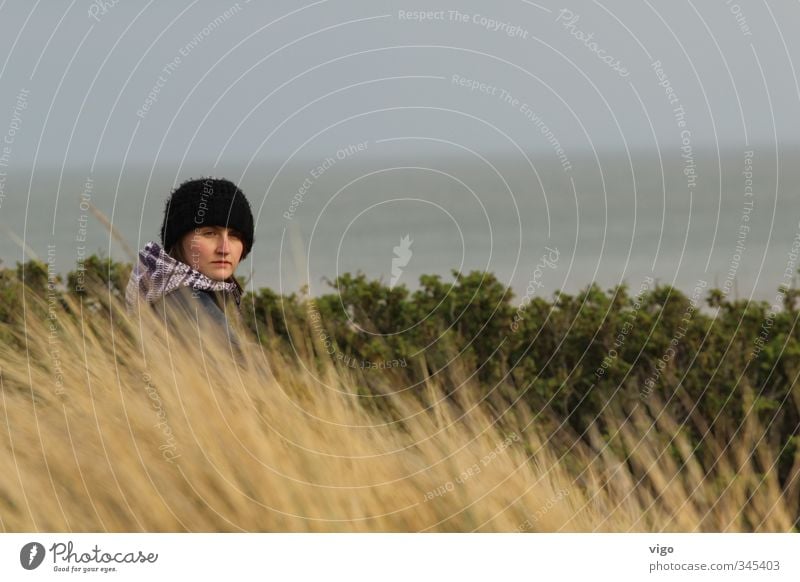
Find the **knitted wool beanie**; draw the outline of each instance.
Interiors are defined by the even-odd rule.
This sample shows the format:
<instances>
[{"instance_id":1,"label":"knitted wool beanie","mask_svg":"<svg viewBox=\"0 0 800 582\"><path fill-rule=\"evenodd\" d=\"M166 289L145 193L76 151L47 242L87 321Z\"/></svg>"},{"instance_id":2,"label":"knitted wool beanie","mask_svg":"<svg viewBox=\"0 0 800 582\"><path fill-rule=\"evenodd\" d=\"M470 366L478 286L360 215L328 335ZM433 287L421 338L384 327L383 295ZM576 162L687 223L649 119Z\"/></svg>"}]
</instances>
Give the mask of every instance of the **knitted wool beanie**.
<instances>
[{"instance_id":1,"label":"knitted wool beanie","mask_svg":"<svg viewBox=\"0 0 800 582\"><path fill-rule=\"evenodd\" d=\"M243 236L243 249L241 260L244 260L251 250L254 240L254 222L249 203L244 194L235 184L225 179L203 178L184 182L172 193L166 204L161 231L161 240L163 248L168 252L188 232L203 226L220 226L238 230Z\"/></svg>"}]
</instances>

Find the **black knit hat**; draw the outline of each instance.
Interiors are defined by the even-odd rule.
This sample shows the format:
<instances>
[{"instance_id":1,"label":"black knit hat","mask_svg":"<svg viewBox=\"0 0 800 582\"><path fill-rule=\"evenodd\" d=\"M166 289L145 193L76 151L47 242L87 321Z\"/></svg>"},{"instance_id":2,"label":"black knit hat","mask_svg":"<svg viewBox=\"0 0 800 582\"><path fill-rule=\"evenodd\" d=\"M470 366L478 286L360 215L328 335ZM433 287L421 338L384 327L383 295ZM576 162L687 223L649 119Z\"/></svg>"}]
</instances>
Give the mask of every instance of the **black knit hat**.
<instances>
[{"instance_id":1,"label":"black knit hat","mask_svg":"<svg viewBox=\"0 0 800 582\"><path fill-rule=\"evenodd\" d=\"M161 240L163 248L168 252L182 237L185 233L202 226L222 226L237 230L243 235L243 249L241 260L244 260L251 250L254 240L254 222L250 206L243 192L233 183L225 179L202 178L185 181L172 193L166 204L161 231Z\"/></svg>"}]
</instances>

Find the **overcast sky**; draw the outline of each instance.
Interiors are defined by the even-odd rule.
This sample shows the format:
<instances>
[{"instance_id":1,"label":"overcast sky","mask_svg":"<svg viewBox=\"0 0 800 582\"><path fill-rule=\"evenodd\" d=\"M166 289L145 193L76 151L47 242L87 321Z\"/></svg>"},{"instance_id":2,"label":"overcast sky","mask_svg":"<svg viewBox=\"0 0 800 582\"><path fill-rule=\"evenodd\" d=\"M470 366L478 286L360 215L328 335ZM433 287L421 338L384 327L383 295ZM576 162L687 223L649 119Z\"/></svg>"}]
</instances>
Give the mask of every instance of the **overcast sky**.
<instances>
[{"instance_id":1,"label":"overcast sky","mask_svg":"<svg viewBox=\"0 0 800 582\"><path fill-rule=\"evenodd\" d=\"M312 156L351 141L420 135L493 149L549 149L550 145L524 115L523 104L540 117L565 149L669 146L680 140L671 105L683 105L695 145L794 142L800 134L796 64L800 43L795 33L800 17L799 2L597 2L537 3L524 1L494 2L323 1L304 4L293 2L148 2L122 0L101 10L99 3L7 0L0 3L1 119L11 120L20 90L30 91L13 152L14 165L139 162L149 164L182 160L284 159L300 147L299 156ZM679 100L671 104L652 63L657 61ZM474 91L453 81L453 76L486 84ZM392 154L403 147L393 144L374 154ZM457 148L439 146L436 151L455 154ZM423 9L429 13L423 22L414 13Z\"/></svg>"}]
</instances>

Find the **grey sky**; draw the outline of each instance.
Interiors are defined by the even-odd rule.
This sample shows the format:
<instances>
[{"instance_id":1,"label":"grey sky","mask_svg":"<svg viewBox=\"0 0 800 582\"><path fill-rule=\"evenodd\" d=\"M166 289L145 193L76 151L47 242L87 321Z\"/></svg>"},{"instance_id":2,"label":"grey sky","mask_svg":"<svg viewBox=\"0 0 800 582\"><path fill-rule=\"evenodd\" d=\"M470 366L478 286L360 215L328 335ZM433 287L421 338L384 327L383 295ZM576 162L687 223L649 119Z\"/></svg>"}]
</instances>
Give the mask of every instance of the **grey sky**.
<instances>
[{"instance_id":1,"label":"grey sky","mask_svg":"<svg viewBox=\"0 0 800 582\"><path fill-rule=\"evenodd\" d=\"M129 146L128 162L173 163L182 159L282 159L311 138L300 154L310 156L351 140L407 135L429 135L460 142L477 133L486 148L513 149L512 139L527 148L547 150L547 143L520 120L520 111L497 98L502 88L538 113L562 145L572 149L645 147L677 141L671 110L651 64L658 59L687 112L695 145L763 143L798 141L798 89L794 64L800 50L791 25L800 22L800 6L795 2L572 2L559 4L522 2L325 2L307 3L140 2L121 0L104 14L92 2L10 1L2 3L0 26L3 62L0 110L9 118L19 89L30 89L29 107L14 152L14 164L84 164L93 160L119 165ZM592 34L598 48L623 63L630 75L621 77L576 36ZM496 96L454 85L454 74L498 88ZM442 19L418 22L406 15L423 9ZM155 86L160 91L144 116L137 116ZM464 115L472 115L508 134L506 138ZM580 17L570 27L563 8ZM495 32L483 18L502 23ZM452 10L468 16L464 23Z\"/></svg>"}]
</instances>

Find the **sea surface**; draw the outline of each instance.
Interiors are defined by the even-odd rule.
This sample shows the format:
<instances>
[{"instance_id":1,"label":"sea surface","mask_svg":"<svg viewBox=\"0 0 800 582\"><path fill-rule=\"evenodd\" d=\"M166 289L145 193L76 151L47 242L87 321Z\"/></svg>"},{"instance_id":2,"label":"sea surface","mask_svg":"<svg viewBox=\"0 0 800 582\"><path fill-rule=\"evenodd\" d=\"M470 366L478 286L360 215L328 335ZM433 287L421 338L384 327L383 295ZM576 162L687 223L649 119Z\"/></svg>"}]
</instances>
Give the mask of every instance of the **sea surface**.
<instances>
[{"instance_id":1,"label":"sea surface","mask_svg":"<svg viewBox=\"0 0 800 582\"><path fill-rule=\"evenodd\" d=\"M779 284L792 281L800 263L791 248L800 231L800 173L796 151L763 147L698 152L689 160L656 151L573 156L570 167L538 164L536 155L484 155L483 159L435 158L380 159L357 147L315 159L213 165L196 162L189 166L73 168L9 168L0 204L0 256L5 267L35 257L52 263L56 272L64 275L84 257L96 253L127 261L132 259L92 209L104 214L132 251L158 238L166 197L174 186L186 179L210 174L239 182L250 201L257 221L254 250L237 272L251 279L249 289L266 286L289 294L307 282L313 295L328 292L337 274L363 272L370 278L415 289L421 274L438 274L451 281L451 269L489 271L515 291L517 303L530 295L551 296L556 289L572 293L595 281L606 289L625 281L634 290L648 277L677 286L689 295L698 282L721 289L731 297L773 300Z\"/></svg>"}]
</instances>

